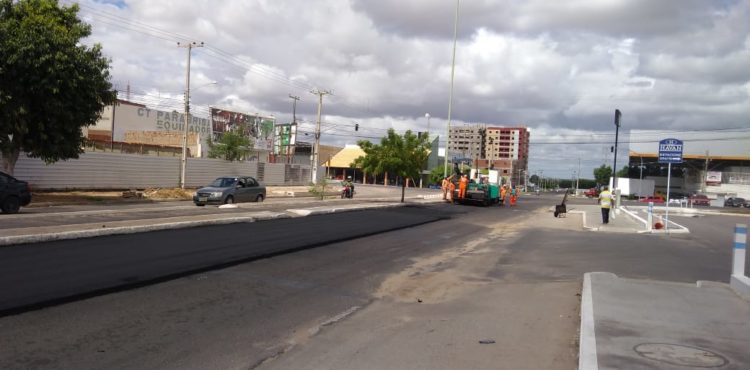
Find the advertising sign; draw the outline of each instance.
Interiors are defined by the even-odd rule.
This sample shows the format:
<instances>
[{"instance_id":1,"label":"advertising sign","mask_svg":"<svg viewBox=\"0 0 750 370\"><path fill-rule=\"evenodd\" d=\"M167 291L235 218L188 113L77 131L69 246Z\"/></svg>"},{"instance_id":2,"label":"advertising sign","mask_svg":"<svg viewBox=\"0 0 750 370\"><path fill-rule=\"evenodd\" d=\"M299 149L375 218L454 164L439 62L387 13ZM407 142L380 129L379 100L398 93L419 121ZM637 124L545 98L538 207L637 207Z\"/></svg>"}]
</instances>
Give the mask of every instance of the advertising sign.
<instances>
[{"instance_id":1,"label":"advertising sign","mask_svg":"<svg viewBox=\"0 0 750 370\"><path fill-rule=\"evenodd\" d=\"M274 143L274 154L286 154L288 155L293 154L293 147L295 146L296 140L297 124L284 124L275 126Z\"/></svg>"},{"instance_id":2,"label":"advertising sign","mask_svg":"<svg viewBox=\"0 0 750 370\"><path fill-rule=\"evenodd\" d=\"M707 172L706 183L708 185L721 185L722 179L722 172L718 171L709 171Z\"/></svg>"},{"instance_id":3,"label":"advertising sign","mask_svg":"<svg viewBox=\"0 0 750 370\"><path fill-rule=\"evenodd\" d=\"M216 140L224 133L230 131L239 132L250 139L254 144L254 150L271 151L273 142L275 119L272 117L265 117L257 115L253 115L212 107L210 107L211 115L213 135Z\"/></svg>"},{"instance_id":4,"label":"advertising sign","mask_svg":"<svg viewBox=\"0 0 750 370\"><path fill-rule=\"evenodd\" d=\"M240 130L249 134L253 126L248 123L252 122L252 117L246 114L212 107L210 109L211 113L212 127L214 134L221 134L228 131L235 130ZM255 137L257 135L249 135Z\"/></svg>"},{"instance_id":5,"label":"advertising sign","mask_svg":"<svg viewBox=\"0 0 750 370\"><path fill-rule=\"evenodd\" d=\"M683 142L680 140L672 138L670 138L659 141L658 162L661 163L682 163L683 159L682 157L683 153Z\"/></svg>"}]
</instances>

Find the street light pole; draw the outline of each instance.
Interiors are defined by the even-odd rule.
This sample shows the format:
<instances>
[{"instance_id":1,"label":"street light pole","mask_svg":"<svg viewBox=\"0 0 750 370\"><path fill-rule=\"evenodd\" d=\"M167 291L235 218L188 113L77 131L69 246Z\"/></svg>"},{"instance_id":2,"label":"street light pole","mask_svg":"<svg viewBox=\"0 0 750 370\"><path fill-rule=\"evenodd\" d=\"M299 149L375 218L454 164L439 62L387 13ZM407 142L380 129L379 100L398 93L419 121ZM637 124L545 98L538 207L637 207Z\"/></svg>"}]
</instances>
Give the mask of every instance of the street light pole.
<instances>
[{"instance_id":1,"label":"street light pole","mask_svg":"<svg viewBox=\"0 0 750 370\"><path fill-rule=\"evenodd\" d=\"M450 135L452 112L453 91L454 87L455 66L456 52L457 34L457 30L459 18L459 12L460 0L456 0L456 8L454 22L454 38L452 55L451 78L449 99L448 116L447 129L446 142L444 168L444 177L447 177L448 169L448 161L449 151Z\"/></svg>"},{"instance_id":2,"label":"street light pole","mask_svg":"<svg viewBox=\"0 0 750 370\"><path fill-rule=\"evenodd\" d=\"M427 133L429 139L430 131L430 115L429 113L425 113L425 116L427 120Z\"/></svg>"},{"instance_id":3,"label":"street light pole","mask_svg":"<svg viewBox=\"0 0 750 370\"><path fill-rule=\"evenodd\" d=\"M204 43L190 42L184 45L179 42L177 42L178 47L185 47L187 51L186 86L185 95L184 127L182 141L182 153L180 165L180 188L185 190L186 174L187 148L189 117L190 107L189 103L190 97L190 71L191 51L193 47L203 47Z\"/></svg>"}]
</instances>

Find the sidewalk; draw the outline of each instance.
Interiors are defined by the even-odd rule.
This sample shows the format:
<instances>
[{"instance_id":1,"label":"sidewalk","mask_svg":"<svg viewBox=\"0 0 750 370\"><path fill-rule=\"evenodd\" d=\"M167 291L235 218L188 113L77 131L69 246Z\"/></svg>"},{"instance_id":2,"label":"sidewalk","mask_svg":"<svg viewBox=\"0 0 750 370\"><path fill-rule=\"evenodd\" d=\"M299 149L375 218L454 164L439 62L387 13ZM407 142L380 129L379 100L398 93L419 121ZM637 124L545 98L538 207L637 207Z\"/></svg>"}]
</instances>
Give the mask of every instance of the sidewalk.
<instances>
[{"instance_id":1,"label":"sidewalk","mask_svg":"<svg viewBox=\"0 0 750 370\"><path fill-rule=\"evenodd\" d=\"M696 284L665 282L620 278L611 273L593 272L584 275L581 312L581 331L579 368L588 370L603 369L674 369L697 368L750 369L750 302L743 299L726 284L700 281Z\"/></svg>"},{"instance_id":2,"label":"sidewalk","mask_svg":"<svg viewBox=\"0 0 750 370\"><path fill-rule=\"evenodd\" d=\"M646 227L645 223L640 222L626 212L622 210L618 212L611 212L609 223L605 225L602 222L601 209L597 204L587 205L574 204L569 206L568 213L581 213L583 217L583 228L588 230L605 232L624 233L636 233L645 231Z\"/></svg>"}]
</instances>

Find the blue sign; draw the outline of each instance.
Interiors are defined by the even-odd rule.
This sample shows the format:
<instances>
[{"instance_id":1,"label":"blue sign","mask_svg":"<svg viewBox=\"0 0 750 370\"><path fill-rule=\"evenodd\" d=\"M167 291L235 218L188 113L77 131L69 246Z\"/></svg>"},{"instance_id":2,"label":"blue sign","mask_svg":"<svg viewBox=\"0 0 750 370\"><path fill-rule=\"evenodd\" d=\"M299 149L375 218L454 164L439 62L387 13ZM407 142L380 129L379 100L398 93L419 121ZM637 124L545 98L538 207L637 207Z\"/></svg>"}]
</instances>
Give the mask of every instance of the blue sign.
<instances>
[{"instance_id":1,"label":"blue sign","mask_svg":"<svg viewBox=\"0 0 750 370\"><path fill-rule=\"evenodd\" d=\"M683 159L683 141L677 139L670 138L659 141L658 162L661 163L682 163Z\"/></svg>"}]
</instances>

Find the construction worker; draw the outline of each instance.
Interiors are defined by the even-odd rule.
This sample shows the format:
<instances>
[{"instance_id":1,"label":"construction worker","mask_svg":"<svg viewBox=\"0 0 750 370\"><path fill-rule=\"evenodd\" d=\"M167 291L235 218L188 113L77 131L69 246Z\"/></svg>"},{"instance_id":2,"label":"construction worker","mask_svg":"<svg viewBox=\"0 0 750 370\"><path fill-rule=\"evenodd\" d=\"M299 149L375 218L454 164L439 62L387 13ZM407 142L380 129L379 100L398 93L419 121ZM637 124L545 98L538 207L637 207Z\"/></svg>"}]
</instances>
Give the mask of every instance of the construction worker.
<instances>
[{"instance_id":1,"label":"construction worker","mask_svg":"<svg viewBox=\"0 0 750 370\"><path fill-rule=\"evenodd\" d=\"M505 202L506 192L506 185L503 185L500 190L500 196L499 203L501 207L504 206Z\"/></svg>"},{"instance_id":2,"label":"construction worker","mask_svg":"<svg viewBox=\"0 0 750 370\"><path fill-rule=\"evenodd\" d=\"M455 190L455 185L453 181L452 182L453 175L452 175L447 179L449 179L448 184L448 197L447 201L450 203L453 202L453 198Z\"/></svg>"},{"instance_id":3,"label":"construction worker","mask_svg":"<svg viewBox=\"0 0 750 370\"><path fill-rule=\"evenodd\" d=\"M443 200L448 201L448 194L450 185L452 181L454 175L449 175L451 176L445 177L442 181L441 188L443 192ZM452 200L452 193L450 197Z\"/></svg>"},{"instance_id":4,"label":"construction worker","mask_svg":"<svg viewBox=\"0 0 750 370\"><path fill-rule=\"evenodd\" d=\"M510 192L510 206L512 207L516 205L517 197L517 187L513 187Z\"/></svg>"},{"instance_id":5,"label":"construction worker","mask_svg":"<svg viewBox=\"0 0 750 370\"><path fill-rule=\"evenodd\" d=\"M468 179L467 175L464 174L461 178L459 184L459 198L462 199L465 197L468 184Z\"/></svg>"}]
</instances>

